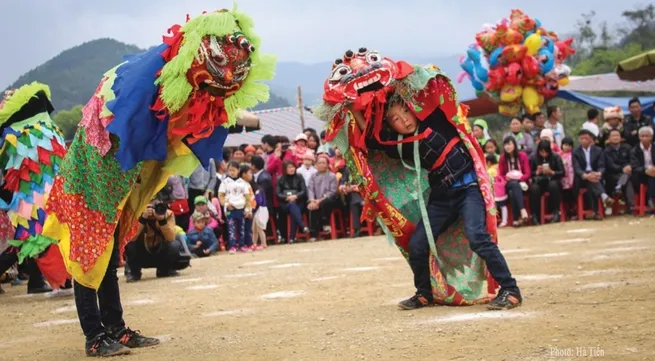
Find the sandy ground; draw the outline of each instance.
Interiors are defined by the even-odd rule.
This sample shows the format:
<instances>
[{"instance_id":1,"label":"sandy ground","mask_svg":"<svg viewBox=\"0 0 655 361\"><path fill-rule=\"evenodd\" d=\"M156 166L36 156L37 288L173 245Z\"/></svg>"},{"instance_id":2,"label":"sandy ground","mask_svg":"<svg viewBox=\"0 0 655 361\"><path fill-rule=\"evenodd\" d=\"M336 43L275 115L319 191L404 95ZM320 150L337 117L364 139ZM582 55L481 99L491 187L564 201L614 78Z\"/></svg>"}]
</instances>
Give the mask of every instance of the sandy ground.
<instances>
[{"instance_id":1,"label":"sandy ground","mask_svg":"<svg viewBox=\"0 0 655 361\"><path fill-rule=\"evenodd\" d=\"M501 247L523 291L525 302L522 308L504 312L488 312L483 306L461 307L437 307L413 311L399 311L395 304L413 293L411 271L398 252L381 237L279 246L251 254L225 255L195 261L176 279L155 279L153 269L145 272L143 282L127 285L122 276L120 281L126 320L131 327L162 338L163 343L156 348L137 350L124 358L131 360L501 360L574 360L588 358L611 360L655 360L655 300L652 281L655 270L655 218L610 218L603 222L579 222L501 231ZM7 293L1 297L0 360L84 360L83 340L72 299L46 299L42 296L25 297L25 288L5 286Z\"/></svg>"}]
</instances>

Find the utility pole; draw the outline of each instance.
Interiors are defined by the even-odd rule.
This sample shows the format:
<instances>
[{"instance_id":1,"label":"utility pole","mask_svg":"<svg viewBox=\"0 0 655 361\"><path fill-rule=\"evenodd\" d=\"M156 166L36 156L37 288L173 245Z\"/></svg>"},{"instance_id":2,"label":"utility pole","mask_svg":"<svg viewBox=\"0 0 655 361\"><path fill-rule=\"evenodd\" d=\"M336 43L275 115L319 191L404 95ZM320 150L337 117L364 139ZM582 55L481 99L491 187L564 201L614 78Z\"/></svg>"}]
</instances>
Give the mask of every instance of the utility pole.
<instances>
[{"instance_id":1,"label":"utility pole","mask_svg":"<svg viewBox=\"0 0 655 361\"><path fill-rule=\"evenodd\" d=\"M297 95L297 105L299 110L301 125L301 132L305 129L305 125L303 107L302 95L301 90L301 86L298 86Z\"/></svg>"}]
</instances>

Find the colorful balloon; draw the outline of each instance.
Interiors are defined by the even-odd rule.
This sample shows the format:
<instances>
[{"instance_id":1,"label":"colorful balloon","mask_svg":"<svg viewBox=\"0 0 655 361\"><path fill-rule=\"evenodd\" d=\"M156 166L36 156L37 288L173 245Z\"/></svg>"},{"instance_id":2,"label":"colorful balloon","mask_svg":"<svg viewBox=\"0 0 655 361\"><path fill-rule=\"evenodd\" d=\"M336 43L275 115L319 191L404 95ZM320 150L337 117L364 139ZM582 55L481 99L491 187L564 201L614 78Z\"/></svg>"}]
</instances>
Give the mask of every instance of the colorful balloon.
<instances>
[{"instance_id":1,"label":"colorful balloon","mask_svg":"<svg viewBox=\"0 0 655 361\"><path fill-rule=\"evenodd\" d=\"M552 52L547 49L542 48L539 52L538 54L538 58L540 63L540 69L542 74L548 74L553 68L555 64L555 60Z\"/></svg>"},{"instance_id":2,"label":"colorful balloon","mask_svg":"<svg viewBox=\"0 0 655 361\"><path fill-rule=\"evenodd\" d=\"M539 75L540 71L540 66L539 62L535 57L531 56L525 56L522 61L523 76L527 79L531 79Z\"/></svg>"},{"instance_id":3,"label":"colorful balloon","mask_svg":"<svg viewBox=\"0 0 655 361\"><path fill-rule=\"evenodd\" d=\"M522 94L522 98L523 104L526 110L529 114L533 114L539 112L539 95L537 91L533 86L527 86L523 88Z\"/></svg>"},{"instance_id":4,"label":"colorful balloon","mask_svg":"<svg viewBox=\"0 0 655 361\"><path fill-rule=\"evenodd\" d=\"M530 55L534 55L538 52L542 45L542 42L541 35L537 33L533 33L525 39L524 44L527 49L527 54Z\"/></svg>"},{"instance_id":5,"label":"colorful balloon","mask_svg":"<svg viewBox=\"0 0 655 361\"><path fill-rule=\"evenodd\" d=\"M572 39L560 40L557 34L544 28L540 20L531 18L519 9L513 9L509 17L502 19L494 25L485 24L480 32L476 33L476 43L467 50L466 55L461 60L461 65L465 72L456 79L461 82L467 76L479 96L487 96L495 99L499 104L499 112L508 115L516 115L523 107L527 113L533 114L549 99L556 95L560 87L569 83L570 69L562 63L575 52Z\"/></svg>"}]
</instances>

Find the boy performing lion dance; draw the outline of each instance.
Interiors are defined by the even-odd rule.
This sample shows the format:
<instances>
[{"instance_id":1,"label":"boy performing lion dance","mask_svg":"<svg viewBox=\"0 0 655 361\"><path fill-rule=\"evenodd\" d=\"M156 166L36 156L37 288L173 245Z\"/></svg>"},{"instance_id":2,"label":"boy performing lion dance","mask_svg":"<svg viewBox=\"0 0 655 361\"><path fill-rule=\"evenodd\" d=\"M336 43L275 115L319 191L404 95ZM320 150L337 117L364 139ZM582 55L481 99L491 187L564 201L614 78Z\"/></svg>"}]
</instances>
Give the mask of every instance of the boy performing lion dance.
<instances>
[{"instance_id":1,"label":"boy performing lion dance","mask_svg":"<svg viewBox=\"0 0 655 361\"><path fill-rule=\"evenodd\" d=\"M176 174L188 176L201 164L207 169L211 157L221 159L222 149L229 127L235 124L240 111L267 100L269 95L267 86L258 81L273 78L275 59L259 52L260 39L253 31L253 21L245 14L234 9L207 13L189 20L184 26L173 25L163 44L137 56L130 57L126 62L107 72L94 94L83 110L83 117L73 142L57 176L47 206L49 216L43 233L59 241L66 266L75 281L75 298L79 319L86 338L86 352L88 356L105 356L129 353L129 348L153 346L159 343L157 339L145 337L125 326L118 285L117 268L125 244L134 237L146 207L157 192L165 186L169 176Z\"/></svg>"},{"instance_id":2,"label":"boy performing lion dance","mask_svg":"<svg viewBox=\"0 0 655 361\"><path fill-rule=\"evenodd\" d=\"M47 218L45 204L56 174L66 153L63 135L49 115L54 109L50 100L51 96L49 86L35 82L7 92L0 106L0 165L3 169L5 182L1 190L8 201L1 200L15 231L12 239L9 243L13 246L0 254L0 275L17 262L21 263L27 260L30 277L28 284L28 293L38 293L52 290L44 284L40 271L52 287L56 289L57 294L64 294L63 287L71 291L70 276L66 270L57 244L58 240L41 234Z\"/></svg>"},{"instance_id":3,"label":"boy performing lion dance","mask_svg":"<svg viewBox=\"0 0 655 361\"><path fill-rule=\"evenodd\" d=\"M358 52L348 51L334 62L332 71L325 83L324 103L313 112L329 123L326 138L340 148L366 202L364 215L370 222L376 215L385 232L390 235L408 260L414 274L416 295L398 304L403 309L415 309L436 304L465 305L488 302L498 285L502 288L487 307L495 310L515 308L523 302L520 291L497 245L494 200L481 149L471 132L466 117L466 108L458 104L454 88L448 78L434 66L420 67L382 57L379 53L361 47Z\"/></svg>"}]
</instances>

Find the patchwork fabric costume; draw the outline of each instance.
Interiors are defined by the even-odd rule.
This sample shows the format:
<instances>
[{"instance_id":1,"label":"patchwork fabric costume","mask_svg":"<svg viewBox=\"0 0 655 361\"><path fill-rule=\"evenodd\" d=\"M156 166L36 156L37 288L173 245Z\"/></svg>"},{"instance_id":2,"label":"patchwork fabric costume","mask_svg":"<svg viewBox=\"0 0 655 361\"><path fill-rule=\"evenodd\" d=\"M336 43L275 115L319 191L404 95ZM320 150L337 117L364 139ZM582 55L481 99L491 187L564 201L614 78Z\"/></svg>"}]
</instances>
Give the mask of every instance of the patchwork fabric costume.
<instances>
[{"instance_id":1,"label":"patchwork fabric costume","mask_svg":"<svg viewBox=\"0 0 655 361\"><path fill-rule=\"evenodd\" d=\"M7 91L4 99L0 106L0 126L2 137L0 141L0 164L3 168L5 182L2 189L12 194L11 203L0 201L3 209L7 210L7 214L15 231L13 239L8 243L16 248L9 252L17 251L17 260L22 263L26 258L34 258L44 276L53 288L61 288L69 277L57 245L58 239L41 234L47 218L45 205L66 151L62 132L51 119L50 114L54 109L50 101L50 88L46 85L35 82L15 90Z\"/></svg>"},{"instance_id":2,"label":"patchwork fabric costume","mask_svg":"<svg viewBox=\"0 0 655 361\"><path fill-rule=\"evenodd\" d=\"M54 184L47 207L49 214L43 234L58 240L67 268L80 285L97 290L105 274L113 247L120 247L121 252L138 228L138 219L151 199L166 183L169 176L177 174L188 177L198 165L208 166L210 158L221 159L222 149L229 127L235 124L241 110L269 100L268 86L259 81L273 79L275 58L259 51L260 38L253 32L253 23L250 17L235 9L206 13L187 21L185 25L172 26L162 44L144 53L128 57L125 62L106 72L95 93L83 109L83 118ZM120 244L114 244L114 234L118 224Z\"/></svg>"},{"instance_id":3,"label":"patchwork fabric costume","mask_svg":"<svg viewBox=\"0 0 655 361\"><path fill-rule=\"evenodd\" d=\"M324 86L323 103L313 111L315 115L327 122L326 140L340 149L365 202L362 218L371 221L376 219L387 235L398 247L403 255L408 259L409 241L417 223L422 220L429 225L426 206L430 191L428 172L420 167L421 154L417 140L424 139L425 133L405 137L400 143L413 143L413 165L405 164L402 160L390 158L385 152L366 148L366 136L374 136L379 144L388 145L397 143L379 139L385 123L383 117L388 94L393 93L401 98L419 120L423 121L438 108L442 110L448 120L454 127L470 156L486 208L486 225L493 242L497 244L496 213L491 183L486 171L484 153L472 133L466 117L467 107L459 104L452 82L435 66L414 66L402 61L396 62L377 53L361 47L358 52L348 51L334 62L331 74ZM434 302L449 305L468 305L488 302L499 286L488 273L484 261L471 250L460 219L436 239L426 225L430 250L430 279ZM361 131L348 107L363 112L367 127Z\"/></svg>"}]
</instances>

